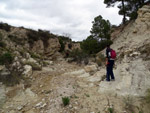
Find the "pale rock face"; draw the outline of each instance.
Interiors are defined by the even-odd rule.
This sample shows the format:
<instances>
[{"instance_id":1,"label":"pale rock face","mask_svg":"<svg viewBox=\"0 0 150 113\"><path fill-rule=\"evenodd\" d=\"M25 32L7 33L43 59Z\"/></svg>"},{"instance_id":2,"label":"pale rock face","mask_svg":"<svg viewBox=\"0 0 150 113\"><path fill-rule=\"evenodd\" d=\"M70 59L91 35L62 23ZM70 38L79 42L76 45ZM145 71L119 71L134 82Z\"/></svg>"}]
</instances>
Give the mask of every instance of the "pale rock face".
<instances>
[{"instance_id":1,"label":"pale rock face","mask_svg":"<svg viewBox=\"0 0 150 113\"><path fill-rule=\"evenodd\" d=\"M31 55L29 53L25 53L25 57L26 59L30 59L31 57Z\"/></svg>"},{"instance_id":2,"label":"pale rock face","mask_svg":"<svg viewBox=\"0 0 150 113\"><path fill-rule=\"evenodd\" d=\"M0 65L0 71L4 69L6 67L4 65Z\"/></svg>"},{"instance_id":3,"label":"pale rock face","mask_svg":"<svg viewBox=\"0 0 150 113\"><path fill-rule=\"evenodd\" d=\"M150 29L149 31L150 25L149 23L150 19L150 6L148 5L149 6L145 6L138 11L138 17L135 22L132 22L125 27L125 28L118 36L114 41L114 42L111 46L117 53L117 58L121 60L116 60L115 65L116 63L117 68L115 70L114 68L115 81L108 82L104 81L102 81L99 85L99 92L108 92L121 95L127 95L140 96L144 96L146 91L146 90L150 88L150 69L148 65L150 62L150 60L144 61L141 56L142 54L139 48L141 48L146 49L145 45L150 45ZM120 56L123 52L124 55L121 59L121 56ZM103 54L105 54L105 51L103 51ZM146 56L144 57L149 57L147 56Z\"/></svg>"},{"instance_id":4,"label":"pale rock face","mask_svg":"<svg viewBox=\"0 0 150 113\"><path fill-rule=\"evenodd\" d=\"M35 59L31 58L26 61L30 62L37 63L37 61Z\"/></svg>"},{"instance_id":5,"label":"pale rock face","mask_svg":"<svg viewBox=\"0 0 150 113\"><path fill-rule=\"evenodd\" d=\"M32 51L38 53L39 54L43 54L44 50L44 45L42 40L37 40L39 41L34 42L33 46Z\"/></svg>"},{"instance_id":6,"label":"pale rock face","mask_svg":"<svg viewBox=\"0 0 150 113\"><path fill-rule=\"evenodd\" d=\"M97 70L97 69L96 65L88 65L84 67L85 71L88 72L96 72Z\"/></svg>"},{"instance_id":7,"label":"pale rock face","mask_svg":"<svg viewBox=\"0 0 150 113\"><path fill-rule=\"evenodd\" d=\"M65 51L69 50L70 51L74 50L75 49L80 49L78 50L82 49L80 47L80 43L75 43L67 42L65 45ZM69 43L71 46L71 48L68 47Z\"/></svg>"},{"instance_id":8,"label":"pale rock face","mask_svg":"<svg viewBox=\"0 0 150 113\"><path fill-rule=\"evenodd\" d=\"M0 111L2 107L6 100L6 93L5 95L6 91L5 93L5 87L4 86L0 85Z\"/></svg>"},{"instance_id":9,"label":"pale rock face","mask_svg":"<svg viewBox=\"0 0 150 113\"><path fill-rule=\"evenodd\" d=\"M49 47L45 48L45 55L48 56L54 55L55 53L59 51L61 46L58 39L56 38L52 38L48 40L48 46Z\"/></svg>"},{"instance_id":10,"label":"pale rock face","mask_svg":"<svg viewBox=\"0 0 150 113\"><path fill-rule=\"evenodd\" d=\"M26 65L24 66L24 70L23 74L28 77L32 75L32 66L28 65Z\"/></svg>"}]
</instances>

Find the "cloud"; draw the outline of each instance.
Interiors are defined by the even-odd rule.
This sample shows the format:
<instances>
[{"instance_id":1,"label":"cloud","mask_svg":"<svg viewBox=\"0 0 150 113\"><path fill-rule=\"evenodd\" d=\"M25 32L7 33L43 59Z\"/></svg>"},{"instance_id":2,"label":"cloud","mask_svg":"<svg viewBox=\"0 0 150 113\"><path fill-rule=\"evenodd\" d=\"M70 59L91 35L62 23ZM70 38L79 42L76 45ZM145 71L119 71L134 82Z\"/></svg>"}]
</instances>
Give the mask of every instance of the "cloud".
<instances>
[{"instance_id":1,"label":"cloud","mask_svg":"<svg viewBox=\"0 0 150 113\"><path fill-rule=\"evenodd\" d=\"M121 21L121 17L116 13L118 12L117 8L108 8L103 4L103 0L102 1L98 0L42 0L44 1L38 0L15 0L15 3L14 0L1 0L0 3L0 21L6 22L12 25L18 26L22 26L35 29L44 29L49 30L53 33L60 34L66 33L71 34L71 38L76 41L85 39L89 34L90 36L90 30L92 26L92 22L96 16L101 15L106 19L111 20L109 21L113 24L119 24Z\"/></svg>"}]
</instances>

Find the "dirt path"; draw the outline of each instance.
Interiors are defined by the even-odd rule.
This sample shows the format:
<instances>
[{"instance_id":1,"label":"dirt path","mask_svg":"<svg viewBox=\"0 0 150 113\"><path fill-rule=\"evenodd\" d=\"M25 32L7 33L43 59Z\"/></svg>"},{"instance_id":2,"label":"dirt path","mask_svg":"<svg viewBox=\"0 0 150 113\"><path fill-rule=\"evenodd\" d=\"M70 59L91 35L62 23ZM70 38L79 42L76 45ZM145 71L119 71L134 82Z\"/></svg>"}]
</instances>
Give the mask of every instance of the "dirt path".
<instances>
[{"instance_id":1,"label":"dirt path","mask_svg":"<svg viewBox=\"0 0 150 113\"><path fill-rule=\"evenodd\" d=\"M62 62L57 62L47 67L44 67L42 71L38 71L34 72L32 77L30 77L29 81L30 82L25 84L21 84L12 88L7 89L7 98L6 102L3 107L2 113L109 113L107 109L112 108L115 110L115 113L126 113L128 112L124 112L124 103L123 98L116 94L111 92L103 93L99 92L99 88L100 78L105 72L105 70L100 70L99 72L100 74L91 75L91 74L85 71L83 66L79 66L75 64L68 64L68 63L64 61ZM70 99L70 103L68 106L64 107L62 101L62 97L69 97Z\"/></svg>"}]
</instances>

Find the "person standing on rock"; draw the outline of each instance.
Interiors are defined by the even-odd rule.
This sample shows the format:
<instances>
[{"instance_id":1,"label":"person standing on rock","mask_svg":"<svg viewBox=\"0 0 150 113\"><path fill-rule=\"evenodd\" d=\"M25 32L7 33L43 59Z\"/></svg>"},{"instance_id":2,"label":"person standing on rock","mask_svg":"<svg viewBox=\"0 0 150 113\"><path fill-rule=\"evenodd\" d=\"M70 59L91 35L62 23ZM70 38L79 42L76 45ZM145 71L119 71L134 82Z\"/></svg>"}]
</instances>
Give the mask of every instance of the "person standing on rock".
<instances>
[{"instance_id":1,"label":"person standing on rock","mask_svg":"<svg viewBox=\"0 0 150 113\"><path fill-rule=\"evenodd\" d=\"M106 72L107 70L106 77L106 81L110 81L110 77L111 75L111 80L114 81L115 79L114 75L113 70L114 61L116 57L116 53L112 48L111 50L110 45L107 45L106 52Z\"/></svg>"}]
</instances>

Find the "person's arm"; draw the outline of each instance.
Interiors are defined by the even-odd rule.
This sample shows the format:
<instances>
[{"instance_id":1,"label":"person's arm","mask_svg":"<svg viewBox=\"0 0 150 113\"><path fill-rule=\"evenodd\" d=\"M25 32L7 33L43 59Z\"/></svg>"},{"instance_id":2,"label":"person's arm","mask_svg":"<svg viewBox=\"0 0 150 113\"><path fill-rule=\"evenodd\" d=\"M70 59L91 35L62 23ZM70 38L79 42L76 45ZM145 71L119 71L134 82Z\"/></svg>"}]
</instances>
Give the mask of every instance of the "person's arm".
<instances>
[{"instance_id":1,"label":"person's arm","mask_svg":"<svg viewBox=\"0 0 150 113\"><path fill-rule=\"evenodd\" d=\"M108 58L106 58L105 66L106 65L107 67L108 62Z\"/></svg>"},{"instance_id":2,"label":"person's arm","mask_svg":"<svg viewBox=\"0 0 150 113\"><path fill-rule=\"evenodd\" d=\"M108 54L109 52L107 48L106 51L106 65L107 67L109 55Z\"/></svg>"}]
</instances>

